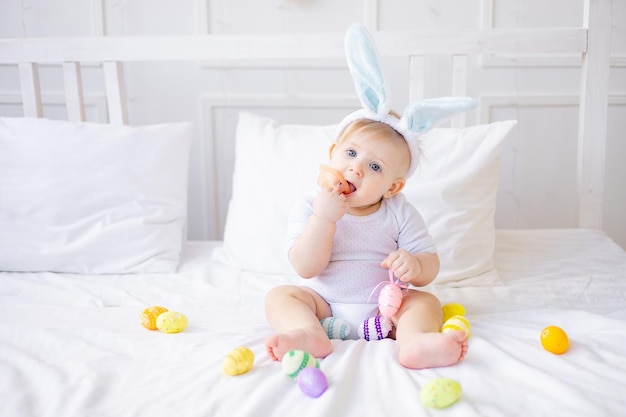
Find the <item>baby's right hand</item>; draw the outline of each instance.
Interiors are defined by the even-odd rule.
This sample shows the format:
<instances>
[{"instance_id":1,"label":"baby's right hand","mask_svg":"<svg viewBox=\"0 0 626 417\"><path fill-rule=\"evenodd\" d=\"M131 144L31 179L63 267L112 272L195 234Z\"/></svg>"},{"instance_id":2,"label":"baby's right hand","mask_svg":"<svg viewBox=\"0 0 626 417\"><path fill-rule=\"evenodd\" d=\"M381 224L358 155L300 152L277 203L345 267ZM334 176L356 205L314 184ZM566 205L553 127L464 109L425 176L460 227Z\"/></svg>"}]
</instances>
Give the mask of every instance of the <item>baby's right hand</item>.
<instances>
[{"instance_id":1,"label":"baby's right hand","mask_svg":"<svg viewBox=\"0 0 626 417\"><path fill-rule=\"evenodd\" d=\"M346 197L335 189L329 189L322 189L321 191L315 199L313 206L313 213L319 217L335 223L345 214L347 208Z\"/></svg>"}]
</instances>

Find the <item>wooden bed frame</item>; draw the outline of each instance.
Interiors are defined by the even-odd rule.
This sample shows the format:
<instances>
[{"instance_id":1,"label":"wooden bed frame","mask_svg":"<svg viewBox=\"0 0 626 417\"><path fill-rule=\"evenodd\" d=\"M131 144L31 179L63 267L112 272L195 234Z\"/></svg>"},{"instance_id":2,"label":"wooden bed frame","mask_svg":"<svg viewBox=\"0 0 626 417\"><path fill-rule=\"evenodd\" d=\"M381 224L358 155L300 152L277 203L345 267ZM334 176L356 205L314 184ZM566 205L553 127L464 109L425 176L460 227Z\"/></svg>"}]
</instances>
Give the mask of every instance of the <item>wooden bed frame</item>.
<instances>
[{"instance_id":1,"label":"wooden bed frame","mask_svg":"<svg viewBox=\"0 0 626 417\"><path fill-rule=\"evenodd\" d=\"M410 99L420 99L424 94L425 55L448 55L453 57L452 95L465 95L467 85L467 56L478 54L547 54L558 53L575 54L582 57L580 88L578 146L579 227L602 229L602 219L605 155L607 126L608 84L610 62L611 0L585 0L584 24L576 28L464 30L416 32L377 32L374 36L382 56L406 55L410 50ZM207 61L209 66L243 65L261 60L344 59L343 33L309 33L288 35L228 35L125 37L46 38L38 39L0 39L0 65L16 65L19 69L24 117L42 117L42 107L38 68L39 64L62 64L65 83L65 94L69 121L86 120L81 77L81 63L92 62L101 63L104 74L110 124L128 124L127 101L123 70L125 62L150 61ZM452 123L462 127L464 120L462 114Z\"/></svg>"}]
</instances>

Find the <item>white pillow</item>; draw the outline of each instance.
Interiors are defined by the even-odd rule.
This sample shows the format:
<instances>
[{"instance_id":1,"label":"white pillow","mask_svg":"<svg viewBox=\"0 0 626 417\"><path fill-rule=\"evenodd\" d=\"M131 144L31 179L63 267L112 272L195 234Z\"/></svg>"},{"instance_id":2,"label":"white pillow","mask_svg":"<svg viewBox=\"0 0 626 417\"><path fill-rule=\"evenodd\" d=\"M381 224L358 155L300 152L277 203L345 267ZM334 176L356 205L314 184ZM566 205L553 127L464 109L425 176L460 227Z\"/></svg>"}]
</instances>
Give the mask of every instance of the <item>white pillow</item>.
<instances>
[{"instance_id":1,"label":"white pillow","mask_svg":"<svg viewBox=\"0 0 626 417\"><path fill-rule=\"evenodd\" d=\"M223 250L217 250L214 257L222 262L249 270L273 273L294 273L286 257L285 244L288 215L296 201L311 192L316 183L320 164L328 160L330 148L334 140L335 126L284 125L279 126L274 120L248 113L240 113L236 134L235 159L232 196L229 205L225 228Z\"/></svg>"},{"instance_id":2,"label":"white pillow","mask_svg":"<svg viewBox=\"0 0 626 417\"><path fill-rule=\"evenodd\" d=\"M0 271L42 271L87 273L174 272L177 268L186 230L188 166L192 130L190 122L137 127L24 118L0 118Z\"/></svg>"},{"instance_id":3,"label":"white pillow","mask_svg":"<svg viewBox=\"0 0 626 417\"><path fill-rule=\"evenodd\" d=\"M236 141L236 154L233 191L226 222L223 250L214 251L214 259L249 270L274 273L294 273L285 254L285 238L287 217L293 203L315 187L320 164L328 161L329 149L334 140L335 126L278 125L274 120L243 112L239 120ZM452 282L476 276L491 269L495 236L493 225L500 155L503 140L517 122L508 121L461 129L434 129L424 136L424 159L420 168L409 180L405 189L405 195L421 212L438 247L442 265L438 283Z\"/></svg>"},{"instance_id":4,"label":"white pillow","mask_svg":"<svg viewBox=\"0 0 626 417\"><path fill-rule=\"evenodd\" d=\"M492 269L495 244L495 227L494 220L501 156L504 140L517 122L510 120L460 129L444 128L433 129L421 137L423 157L416 172L407 182L404 192L408 199L421 213L436 244L441 262L441 270L434 284L449 283L478 276Z\"/></svg>"}]
</instances>

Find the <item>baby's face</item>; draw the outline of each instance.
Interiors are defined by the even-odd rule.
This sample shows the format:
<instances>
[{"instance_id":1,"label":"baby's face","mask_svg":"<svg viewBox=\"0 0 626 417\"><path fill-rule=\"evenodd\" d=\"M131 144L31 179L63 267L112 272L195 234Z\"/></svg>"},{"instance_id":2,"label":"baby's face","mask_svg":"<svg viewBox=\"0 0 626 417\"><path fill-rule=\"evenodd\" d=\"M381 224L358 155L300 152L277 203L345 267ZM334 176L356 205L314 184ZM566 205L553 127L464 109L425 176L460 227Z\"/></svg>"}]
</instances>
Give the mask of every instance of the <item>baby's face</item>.
<instances>
[{"instance_id":1,"label":"baby's face","mask_svg":"<svg viewBox=\"0 0 626 417\"><path fill-rule=\"evenodd\" d=\"M349 207L348 212L354 214L368 214L377 210L383 197L391 197L390 190L394 189L396 181L400 181L404 184L403 179L408 169L410 162L409 149L407 144L402 140L393 140L381 135L368 132L350 136L345 139L334 148L330 162L331 166L341 172L350 185L351 192L345 194Z\"/></svg>"}]
</instances>

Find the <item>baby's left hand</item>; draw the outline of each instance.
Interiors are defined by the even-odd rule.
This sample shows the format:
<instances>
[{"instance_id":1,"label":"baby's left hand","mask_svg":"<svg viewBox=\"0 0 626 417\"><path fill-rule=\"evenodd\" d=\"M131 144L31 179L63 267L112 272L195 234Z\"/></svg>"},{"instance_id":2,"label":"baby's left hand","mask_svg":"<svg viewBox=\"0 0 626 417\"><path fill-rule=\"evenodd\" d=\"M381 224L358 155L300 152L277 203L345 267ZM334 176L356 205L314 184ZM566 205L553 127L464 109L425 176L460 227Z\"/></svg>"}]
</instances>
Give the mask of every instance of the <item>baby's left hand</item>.
<instances>
[{"instance_id":1,"label":"baby's left hand","mask_svg":"<svg viewBox=\"0 0 626 417\"><path fill-rule=\"evenodd\" d=\"M381 266L392 270L395 276L403 282L409 282L420 276L422 272L421 264L416 256L405 250L399 250L391 253L382 261Z\"/></svg>"}]
</instances>

